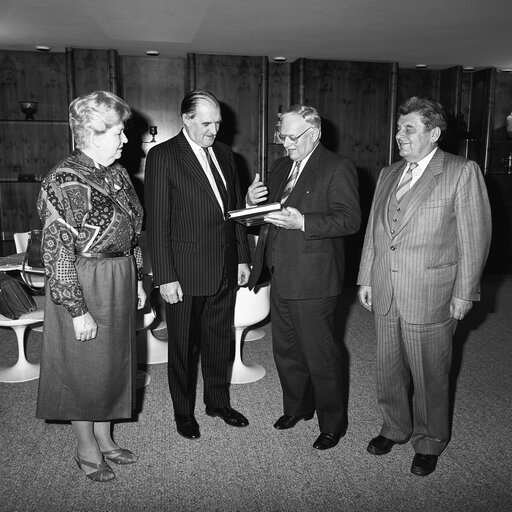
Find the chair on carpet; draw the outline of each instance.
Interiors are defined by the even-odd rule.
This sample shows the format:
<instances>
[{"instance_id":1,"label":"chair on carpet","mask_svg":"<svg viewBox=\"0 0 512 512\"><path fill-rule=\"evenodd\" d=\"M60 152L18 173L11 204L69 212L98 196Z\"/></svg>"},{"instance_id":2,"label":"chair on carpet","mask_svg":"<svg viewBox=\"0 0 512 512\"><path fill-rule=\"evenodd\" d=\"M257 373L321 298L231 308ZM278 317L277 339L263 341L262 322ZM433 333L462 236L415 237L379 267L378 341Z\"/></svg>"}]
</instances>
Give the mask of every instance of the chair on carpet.
<instances>
[{"instance_id":1,"label":"chair on carpet","mask_svg":"<svg viewBox=\"0 0 512 512\"><path fill-rule=\"evenodd\" d=\"M18 357L17 361L13 366L7 367L0 367L0 382L11 383L25 382L39 378L40 365L28 362L25 351L25 333L28 326L33 324L40 323L44 320L44 297L35 295L34 299L38 308L34 311L23 315L17 320L12 320L0 314L0 327L9 327L13 329L16 335L18 347Z\"/></svg>"},{"instance_id":2,"label":"chair on carpet","mask_svg":"<svg viewBox=\"0 0 512 512\"><path fill-rule=\"evenodd\" d=\"M143 258L144 285L147 295L147 300L146 305L139 313L137 338L139 358L140 364L153 364L166 363L168 359L168 345L166 341L161 341L153 335L153 330L165 328L165 323L162 304L159 293L153 288L152 279L152 268L147 248L146 233L142 232L139 238L139 244L142 250Z\"/></svg>"},{"instance_id":3,"label":"chair on carpet","mask_svg":"<svg viewBox=\"0 0 512 512\"><path fill-rule=\"evenodd\" d=\"M239 288L236 294L235 310L234 317L235 339L235 356L232 369L231 384L241 384L253 382L263 378L266 372L262 366L258 365L245 365L242 360L242 346L243 336L245 329L262 321L268 316L270 309L270 283L259 288L257 292L251 291L246 287Z\"/></svg>"}]
</instances>

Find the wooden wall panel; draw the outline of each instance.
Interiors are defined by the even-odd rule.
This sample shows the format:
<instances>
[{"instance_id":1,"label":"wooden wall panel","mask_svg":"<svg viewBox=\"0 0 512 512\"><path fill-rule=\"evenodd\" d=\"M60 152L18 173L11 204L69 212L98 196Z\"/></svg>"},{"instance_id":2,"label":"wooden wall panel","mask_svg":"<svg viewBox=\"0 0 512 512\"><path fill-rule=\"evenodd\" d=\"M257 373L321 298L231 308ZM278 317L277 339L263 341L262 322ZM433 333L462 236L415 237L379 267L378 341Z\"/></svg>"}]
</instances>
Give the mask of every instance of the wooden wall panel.
<instances>
[{"instance_id":1,"label":"wooden wall panel","mask_svg":"<svg viewBox=\"0 0 512 512\"><path fill-rule=\"evenodd\" d=\"M34 116L36 120L67 120L66 68L64 54L55 53L43 54L36 52L14 52L0 51L0 119L23 120L26 116L20 111L19 101L38 101L38 111Z\"/></svg>"},{"instance_id":2,"label":"wooden wall panel","mask_svg":"<svg viewBox=\"0 0 512 512\"><path fill-rule=\"evenodd\" d=\"M0 123L0 145L2 149L0 156L0 179L16 180L20 174L33 175L39 178L43 178L56 163L69 154L68 129L68 124L64 122L60 123L44 123L36 121L28 122L17 123Z\"/></svg>"},{"instance_id":3,"label":"wooden wall panel","mask_svg":"<svg viewBox=\"0 0 512 512\"><path fill-rule=\"evenodd\" d=\"M195 54L195 88L210 90L221 102L223 122L217 138L231 146L237 160L237 164L243 188L249 185L256 172L261 172L259 160L259 113L260 91L260 57Z\"/></svg>"},{"instance_id":4,"label":"wooden wall panel","mask_svg":"<svg viewBox=\"0 0 512 512\"><path fill-rule=\"evenodd\" d=\"M73 99L79 96L87 94L99 90L104 90L116 93L112 85L112 77L115 76L115 71L111 69L112 64L111 57L108 50L72 49L74 89Z\"/></svg>"},{"instance_id":5,"label":"wooden wall panel","mask_svg":"<svg viewBox=\"0 0 512 512\"><path fill-rule=\"evenodd\" d=\"M322 142L332 150L346 155L355 163L359 170L368 176L370 182L374 184L382 167L387 164L390 132L388 120L389 116L390 90L392 64L330 61L305 60L305 79L304 102L317 108L322 118Z\"/></svg>"},{"instance_id":6,"label":"wooden wall panel","mask_svg":"<svg viewBox=\"0 0 512 512\"><path fill-rule=\"evenodd\" d=\"M490 155L490 159L489 172L496 173L510 173L512 170L509 166L509 157L512 157L512 138L506 133L506 117L512 113L512 74L508 73L497 73L496 75L493 118L491 137L492 137ZM512 176L509 180L512 181Z\"/></svg>"},{"instance_id":7,"label":"wooden wall panel","mask_svg":"<svg viewBox=\"0 0 512 512\"><path fill-rule=\"evenodd\" d=\"M270 62L268 72L268 89L267 142L267 171L276 159L286 155L286 152L281 144L274 144L274 136L280 113L286 110L291 105L291 65L287 63L276 63Z\"/></svg>"},{"instance_id":8,"label":"wooden wall panel","mask_svg":"<svg viewBox=\"0 0 512 512\"><path fill-rule=\"evenodd\" d=\"M184 95L185 71L185 60L181 58L144 57L122 56L120 60L120 72L123 97L131 107L133 114L132 120L127 124L126 134L129 140L123 151L123 162L132 175L139 175L142 180L146 153L152 145L152 138L148 131L150 126L157 126L157 133L155 137L156 143L162 142L176 135L181 130L180 107Z\"/></svg>"},{"instance_id":9,"label":"wooden wall panel","mask_svg":"<svg viewBox=\"0 0 512 512\"><path fill-rule=\"evenodd\" d=\"M3 238L9 240L13 239L13 232L23 232L32 229L38 229L41 225L36 208L36 203L41 184L40 182L32 182L22 183L15 182L11 183L2 183L0 193L0 209L2 217L2 226Z\"/></svg>"}]
</instances>

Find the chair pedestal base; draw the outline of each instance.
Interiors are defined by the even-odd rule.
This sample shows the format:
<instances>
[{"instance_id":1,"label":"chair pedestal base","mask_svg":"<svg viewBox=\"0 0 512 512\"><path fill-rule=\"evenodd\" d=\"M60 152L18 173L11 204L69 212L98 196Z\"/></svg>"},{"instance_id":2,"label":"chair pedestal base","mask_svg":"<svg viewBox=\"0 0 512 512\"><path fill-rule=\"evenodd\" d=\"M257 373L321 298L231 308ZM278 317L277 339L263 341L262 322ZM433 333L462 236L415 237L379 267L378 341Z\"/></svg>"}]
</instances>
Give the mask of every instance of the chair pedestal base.
<instances>
[{"instance_id":1,"label":"chair pedestal base","mask_svg":"<svg viewBox=\"0 0 512 512\"><path fill-rule=\"evenodd\" d=\"M243 328L235 328L235 356L232 368L231 381L230 379L231 384L244 384L254 382L264 377L266 371L261 365L245 365L242 360L241 353L241 347L243 331Z\"/></svg>"},{"instance_id":2,"label":"chair pedestal base","mask_svg":"<svg viewBox=\"0 0 512 512\"><path fill-rule=\"evenodd\" d=\"M15 331L18 347L18 361L13 366L0 368L0 382L11 383L19 383L34 380L39 378L40 368L40 364L33 364L28 362L25 355L24 341L25 333L27 325L9 325Z\"/></svg>"},{"instance_id":3,"label":"chair pedestal base","mask_svg":"<svg viewBox=\"0 0 512 512\"><path fill-rule=\"evenodd\" d=\"M239 361L238 364L234 362L233 366L231 380L231 384L244 384L253 382L257 381L261 379L265 376L266 372L265 368L258 364L252 365L244 365L243 362Z\"/></svg>"}]
</instances>

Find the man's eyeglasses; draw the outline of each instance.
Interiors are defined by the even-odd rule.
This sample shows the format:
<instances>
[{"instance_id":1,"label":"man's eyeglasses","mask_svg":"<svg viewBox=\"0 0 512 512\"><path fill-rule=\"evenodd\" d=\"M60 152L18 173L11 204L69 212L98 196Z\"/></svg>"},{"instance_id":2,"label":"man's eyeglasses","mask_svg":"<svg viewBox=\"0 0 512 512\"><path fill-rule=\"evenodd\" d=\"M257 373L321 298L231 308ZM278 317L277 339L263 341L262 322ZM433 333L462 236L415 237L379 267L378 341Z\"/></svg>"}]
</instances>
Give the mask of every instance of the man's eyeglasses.
<instances>
[{"instance_id":1,"label":"man's eyeglasses","mask_svg":"<svg viewBox=\"0 0 512 512\"><path fill-rule=\"evenodd\" d=\"M304 131L300 134L296 136L278 133L277 132L277 137L279 141L279 142L284 144L287 138L292 144L293 144L297 143L300 138L301 137L309 130L313 127L310 126Z\"/></svg>"}]
</instances>

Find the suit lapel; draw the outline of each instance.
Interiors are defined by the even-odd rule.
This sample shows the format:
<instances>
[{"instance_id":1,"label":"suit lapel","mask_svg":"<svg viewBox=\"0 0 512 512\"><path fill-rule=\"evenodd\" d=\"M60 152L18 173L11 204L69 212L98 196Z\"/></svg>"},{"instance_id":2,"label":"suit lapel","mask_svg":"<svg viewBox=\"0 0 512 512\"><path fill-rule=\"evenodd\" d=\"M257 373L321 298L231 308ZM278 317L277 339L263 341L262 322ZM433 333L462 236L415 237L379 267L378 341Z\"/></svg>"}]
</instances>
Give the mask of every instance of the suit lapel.
<instances>
[{"instance_id":1,"label":"suit lapel","mask_svg":"<svg viewBox=\"0 0 512 512\"><path fill-rule=\"evenodd\" d=\"M322 146L319 144L315 149L301 172L299 177L286 203L292 206L298 204L299 200L306 197L308 189L316 171L322 150Z\"/></svg>"},{"instance_id":2,"label":"suit lapel","mask_svg":"<svg viewBox=\"0 0 512 512\"><path fill-rule=\"evenodd\" d=\"M437 176L443 172L444 154L440 149L438 149L419 180L413 187L411 191L411 196L407 208L400 226L397 231L397 234L404 229L413 216L421 206L425 200L431 193L437 182Z\"/></svg>"},{"instance_id":3,"label":"suit lapel","mask_svg":"<svg viewBox=\"0 0 512 512\"><path fill-rule=\"evenodd\" d=\"M201 187L207 192L209 196L218 208L221 209L214 192L206 175L203 168L199 162L197 157L184 135L181 131L178 137L178 145L181 155L184 167L198 182Z\"/></svg>"}]
</instances>

